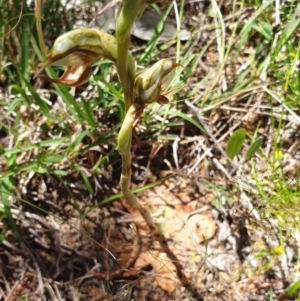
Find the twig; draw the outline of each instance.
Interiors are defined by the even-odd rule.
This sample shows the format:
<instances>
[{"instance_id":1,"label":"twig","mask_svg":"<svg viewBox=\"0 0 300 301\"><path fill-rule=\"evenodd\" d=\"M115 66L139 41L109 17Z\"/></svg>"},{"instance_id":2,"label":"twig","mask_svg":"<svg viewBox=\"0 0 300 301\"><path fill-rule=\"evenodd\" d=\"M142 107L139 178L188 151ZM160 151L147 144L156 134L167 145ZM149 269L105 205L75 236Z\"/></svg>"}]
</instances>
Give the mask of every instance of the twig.
<instances>
[{"instance_id":1,"label":"twig","mask_svg":"<svg viewBox=\"0 0 300 301\"><path fill-rule=\"evenodd\" d=\"M300 124L300 117L292 110L285 104L284 104L282 100L281 100L270 90L265 86L262 86L263 89L272 97L280 104L285 108L285 110L291 114L292 117L293 115L295 122L296 120L297 124Z\"/></svg>"}]
</instances>

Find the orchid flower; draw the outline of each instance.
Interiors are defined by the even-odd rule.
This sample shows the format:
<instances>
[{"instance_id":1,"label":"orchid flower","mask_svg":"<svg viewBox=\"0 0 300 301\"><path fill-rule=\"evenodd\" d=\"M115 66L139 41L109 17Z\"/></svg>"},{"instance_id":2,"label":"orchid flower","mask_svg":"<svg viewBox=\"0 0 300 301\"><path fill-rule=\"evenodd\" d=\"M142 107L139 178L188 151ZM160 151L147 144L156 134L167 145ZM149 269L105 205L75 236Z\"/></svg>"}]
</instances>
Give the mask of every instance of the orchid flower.
<instances>
[{"instance_id":1,"label":"orchid flower","mask_svg":"<svg viewBox=\"0 0 300 301\"><path fill-rule=\"evenodd\" d=\"M49 66L66 66L66 69L62 76L58 79L53 79L43 75L46 79L54 83L77 87L87 82L92 72L92 64L96 61L102 58L106 58L116 62L117 56L117 43L114 37L106 33L96 29L88 28L79 28L66 33L57 38L43 67L42 70Z\"/></svg>"},{"instance_id":2,"label":"orchid flower","mask_svg":"<svg viewBox=\"0 0 300 301\"><path fill-rule=\"evenodd\" d=\"M134 85L134 103L139 104L148 104L156 102L163 104L169 103L167 96L171 95L173 90L167 90L168 87L174 75L176 67L180 65L169 59L161 59L150 67L148 67L141 71L136 77Z\"/></svg>"}]
</instances>

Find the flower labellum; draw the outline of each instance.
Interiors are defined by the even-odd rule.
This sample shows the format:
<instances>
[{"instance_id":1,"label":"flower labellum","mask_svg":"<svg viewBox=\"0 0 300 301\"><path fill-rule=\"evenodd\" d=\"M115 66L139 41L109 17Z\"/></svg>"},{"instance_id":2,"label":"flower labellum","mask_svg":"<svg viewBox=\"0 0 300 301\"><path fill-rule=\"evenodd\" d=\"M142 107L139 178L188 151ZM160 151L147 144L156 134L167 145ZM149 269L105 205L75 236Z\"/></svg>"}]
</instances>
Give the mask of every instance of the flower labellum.
<instances>
[{"instance_id":1,"label":"flower labellum","mask_svg":"<svg viewBox=\"0 0 300 301\"><path fill-rule=\"evenodd\" d=\"M165 104L169 101L166 95L170 94L170 91L166 91L173 77L175 72L175 68L180 65L169 59L161 59L150 67L146 68L137 75L135 80L134 87L134 103L141 104L149 104L155 102Z\"/></svg>"},{"instance_id":2,"label":"flower labellum","mask_svg":"<svg viewBox=\"0 0 300 301\"><path fill-rule=\"evenodd\" d=\"M90 28L79 28L66 33L57 38L43 67L42 70L49 66L66 66L66 69L63 75L58 79L53 79L43 76L48 80L54 83L77 87L87 82L92 72L92 68L91 67L93 63L101 58L107 58L115 62L117 58L117 43L114 37L106 33L96 29Z\"/></svg>"}]
</instances>

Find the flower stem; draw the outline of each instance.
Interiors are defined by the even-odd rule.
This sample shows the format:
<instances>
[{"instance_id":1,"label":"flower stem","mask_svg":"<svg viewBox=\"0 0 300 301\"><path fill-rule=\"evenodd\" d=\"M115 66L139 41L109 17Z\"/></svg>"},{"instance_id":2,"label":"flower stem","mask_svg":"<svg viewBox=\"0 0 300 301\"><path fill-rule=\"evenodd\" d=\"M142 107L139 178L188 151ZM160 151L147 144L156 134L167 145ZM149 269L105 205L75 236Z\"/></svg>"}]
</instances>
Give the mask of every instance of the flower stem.
<instances>
[{"instance_id":1,"label":"flower stem","mask_svg":"<svg viewBox=\"0 0 300 301\"><path fill-rule=\"evenodd\" d=\"M140 0L124 0L122 8L118 17L116 29L116 36L118 49L117 52L117 65L118 73L123 87L124 95L125 107L126 113L133 101L133 86L135 78L135 70L134 61L128 60L128 52L130 40L131 29L138 13L141 5Z\"/></svg>"},{"instance_id":2,"label":"flower stem","mask_svg":"<svg viewBox=\"0 0 300 301\"><path fill-rule=\"evenodd\" d=\"M117 66L118 72L123 89L124 95L126 115L118 136L118 150L122 159L122 172L120 180L120 187L126 201L130 206L139 211L146 222L152 234L159 235L159 229L153 221L149 211L141 205L135 196L130 190L131 180L131 147L133 127L143 112L145 104L133 104L133 88L135 77L135 63L128 51L130 40L131 29L135 19L139 11L143 5L143 1L139 0L123 0L123 5L117 21L116 35L117 43Z\"/></svg>"},{"instance_id":3,"label":"flower stem","mask_svg":"<svg viewBox=\"0 0 300 301\"><path fill-rule=\"evenodd\" d=\"M147 224L152 234L156 236L160 236L160 232L157 226L153 221L151 216L147 208L142 207L138 200L135 196L130 190L131 180L131 143L132 133L133 127L142 113L144 109L144 105L136 104L130 105L130 107L123 122L121 129L118 136L118 150L122 158L122 172L121 176L120 183L121 190L125 199L130 206L139 211L143 218Z\"/></svg>"}]
</instances>

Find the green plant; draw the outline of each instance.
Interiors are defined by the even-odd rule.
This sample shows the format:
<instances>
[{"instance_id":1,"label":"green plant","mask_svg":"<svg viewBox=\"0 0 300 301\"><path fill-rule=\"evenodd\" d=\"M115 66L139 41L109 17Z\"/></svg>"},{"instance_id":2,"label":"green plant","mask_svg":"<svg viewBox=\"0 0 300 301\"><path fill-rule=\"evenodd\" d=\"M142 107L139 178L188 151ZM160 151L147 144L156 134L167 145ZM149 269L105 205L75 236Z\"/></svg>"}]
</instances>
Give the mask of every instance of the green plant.
<instances>
[{"instance_id":1,"label":"green plant","mask_svg":"<svg viewBox=\"0 0 300 301\"><path fill-rule=\"evenodd\" d=\"M293 296L291 295L295 295L298 291L299 293L300 287L300 280L293 282L288 288L287 287L284 293L284 295L282 299L285 300L285 298L289 298ZM300 299L298 295L297 301Z\"/></svg>"},{"instance_id":2,"label":"green plant","mask_svg":"<svg viewBox=\"0 0 300 301\"><path fill-rule=\"evenodd\" d=\"M128 50L129 46L131 28L135 19L138 14L148 3L140 0L123 0L122 7L117 21L116 34L116 38L98 29L84 28L76 29L68 32L58 37L55 42L47 58L47 60L41 70L51 66L67 66L61 78L54 78L43 75L39 75L55 84L62 84L75 87L80 86L88 80L92 72L92 64L101 58L109 59L115 64L123 90L125 106L125 117L118 135L117 149L122 159L122 169L120 181L121 192L129 205L138 210L146 222L154 238L159 240L164 250L174 259L170 254L173 254L165 245L164 240L158 226L154 222L147 208L142 207L134 194L130 191L131 179L131 151L132 133L135 125L147 105L157 102L157 103L164 104L168 103L168 96L172 94L174 90L167 91L167 89L178 64L169 59L163 59L150 66L135 75L135 62ZM52 69L47 71L52 76ZM178 263L179 270L182 270Z\"/></svg>"},{"instance_id":3,"label":"green plant","mask_svg":"<svg viewBox=\"0 0 300 301\"><path fill-rule=\"evenodd\" d=\"M148 3L141 0L123 0L122 7L117 21L116 38L97 29L84 28L73 30L62 35L56 40L42 69L55 65L62 65L67 67L63 74L59 79L42 76L55 84L62 84L76 87L86 82L91 74L92 64L99 59L103 58L111 60L117 68L119 78L123 88L125 107L125 116L118 135L117 144L117 148L122 160L122 168L120 180L120 186L121 192L126 201L130 206L139 211L149 228L153 238L159 242L162 249L168 256L175 266L178 278L188 290L197 294L186 278L183 272L183 268L178 260L168 246L158 226L153 220L148 208L142 206L130 189L131 183L131 151L132 135L134 127L147 105L155 103L164 104L169 102L168 98L176 89L168 90L168 87L174 75L175 69L180 65L169 59L162 59L135 75L135 62L128 50L129 45L131 28L136 16ZM49 75L53 74L51 69L48 69ZM156 2L154 1L147 1L150 3Z\"/></svg>"}]
</instances>

